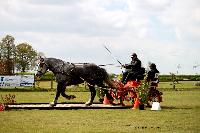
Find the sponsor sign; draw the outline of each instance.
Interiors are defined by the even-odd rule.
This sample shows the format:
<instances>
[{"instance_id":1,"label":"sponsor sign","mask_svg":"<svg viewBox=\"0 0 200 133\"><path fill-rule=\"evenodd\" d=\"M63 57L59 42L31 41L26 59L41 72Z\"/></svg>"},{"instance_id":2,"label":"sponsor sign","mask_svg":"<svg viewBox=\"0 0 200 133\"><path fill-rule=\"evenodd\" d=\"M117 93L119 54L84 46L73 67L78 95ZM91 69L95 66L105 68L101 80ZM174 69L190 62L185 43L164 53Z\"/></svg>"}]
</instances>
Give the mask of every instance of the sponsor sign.
<instances>
[{"instance_id":1,"label":"sponsor sign","mask_svg":"<svg viewBox=\"0 0 200 133\"><path fill-rule=\"evenodd\" d=\"M10 76L0 75L0 87L10 87L25 86L33 86L34 84L34 75L24 75Z\"/></svg>"}]
</instances>

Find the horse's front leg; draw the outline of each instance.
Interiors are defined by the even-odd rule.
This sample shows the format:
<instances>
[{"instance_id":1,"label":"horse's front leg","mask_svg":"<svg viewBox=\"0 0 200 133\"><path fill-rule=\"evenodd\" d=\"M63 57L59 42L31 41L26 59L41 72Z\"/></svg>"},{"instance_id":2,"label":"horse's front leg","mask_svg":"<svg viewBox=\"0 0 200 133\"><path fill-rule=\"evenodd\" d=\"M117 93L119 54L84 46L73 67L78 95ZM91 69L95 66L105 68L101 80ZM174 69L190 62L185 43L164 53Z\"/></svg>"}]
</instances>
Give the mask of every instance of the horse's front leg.
<instances>
[{"instance_id":1,"label":"horse's front leg","mask_svg":"<svg viewBox=\"0 0 200 133\"><path fill-rule=\"evenodd\" d=\"M53 106L51 107L56 106L58 99L59 95L60 96L62 89L62 85L63 87L62 83L58 83L57 86L56 97L55 95L54 101L50 103L50 106Z\"/></svg>"},{"instance_id":2,"label":"horse's front leg","mask_svg":"<svg viewBox=\"0 0 200 133\"><path fill-rule=\"evenodd\" d=\"M87 106L89 106L93 104L94 99L96 95L96 91L94 86L93 85L89 85L89 87L91 94L89 101L84 104Z\"/></svg>"}]
</instances>

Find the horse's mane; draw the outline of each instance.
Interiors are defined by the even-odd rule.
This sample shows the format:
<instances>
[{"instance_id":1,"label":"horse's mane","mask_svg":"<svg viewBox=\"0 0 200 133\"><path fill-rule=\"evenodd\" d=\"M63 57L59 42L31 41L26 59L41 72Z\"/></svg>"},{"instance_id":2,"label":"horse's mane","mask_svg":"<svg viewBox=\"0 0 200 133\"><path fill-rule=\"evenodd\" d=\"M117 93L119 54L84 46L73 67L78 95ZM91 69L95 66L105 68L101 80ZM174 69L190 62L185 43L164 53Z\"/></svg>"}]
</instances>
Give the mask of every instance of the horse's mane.
<instances>
[{"instance_id":1,"label":"horse's mane","mask_svg":"<svg viewBox=\"0 0 200 133\"><path fill-rule=\"evenodd\" d=\"M66 62L60 59L52 58L44 58L44 61L47 65L49 69L53 72L55 73L53 74L58 73L62 73L66 71L66 72L70 70L67 69L71 69L73 66L70 62Z\"/></svg>"}]
</instances>

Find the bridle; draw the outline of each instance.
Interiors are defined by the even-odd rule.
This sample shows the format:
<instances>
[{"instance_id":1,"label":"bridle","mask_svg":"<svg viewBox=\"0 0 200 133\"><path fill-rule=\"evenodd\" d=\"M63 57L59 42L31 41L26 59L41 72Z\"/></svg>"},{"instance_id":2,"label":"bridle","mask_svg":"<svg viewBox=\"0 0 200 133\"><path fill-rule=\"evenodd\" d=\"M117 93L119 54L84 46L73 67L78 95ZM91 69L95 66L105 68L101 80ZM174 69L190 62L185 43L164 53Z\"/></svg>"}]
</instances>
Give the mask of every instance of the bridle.
<instances>
[{"instance_id":1,"label":"bridle","mask_svg":"<svg viewBox=\"0 0 200 133\"><path fill-rule=\"evenodd\" d=\"M43 70L45 66L47 70L47 64L43 61L41 61L38 66L39 66L39 70L38 68L37 73L42 74L43 74L42 70Z\"/></svg>"}]
</instances>

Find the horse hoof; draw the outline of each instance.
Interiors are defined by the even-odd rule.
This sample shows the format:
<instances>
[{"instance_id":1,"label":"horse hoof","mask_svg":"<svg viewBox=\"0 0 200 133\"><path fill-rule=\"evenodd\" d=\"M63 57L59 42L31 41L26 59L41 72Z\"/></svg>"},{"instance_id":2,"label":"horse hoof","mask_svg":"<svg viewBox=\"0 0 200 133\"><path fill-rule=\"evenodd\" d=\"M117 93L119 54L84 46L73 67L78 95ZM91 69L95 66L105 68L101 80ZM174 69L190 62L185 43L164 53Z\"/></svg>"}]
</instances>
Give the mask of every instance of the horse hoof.
<instances>
[{"instance_id":1,"label":"horse hoof","mask_svg":"<svg viewBox=\"0 0 200 133\"><path fill-rule=\"evenodd\" d=\"M70 99L73 99L77 97L74 95L70 95Z\"/></svg>"},{"instance_id":2,"label":"horse hoof","mask_svg":"<svg viewBox=\"0 0 200 133\"><path fill-rule=\"evenodd\" d=\"M56 103L52 102L48 105L51 107L57 106L56 105Z\"/></svg>"},{"instance_id":3,"label":"horse hoof","mask_svg":"<svg viewBox=\"0 0 200 133\"><path fill-rule=\"evenodd\" d=\"M104 99L101 99L100 97L99 102L102 103L103 103Z\"/></svg>"},{"instance_id":4,"label":"horse hoof","mask_svg":"<svg viewBox=\"0 0 200 133\"><path fill-rule=\"evenodd\" d=\"M123 103L120 105L125 106L127 106Z\"/></svg>"},{"instance_id":5,"label":"horse hoof","mask_svg":"<svg viewBox=\"0 0 200 133\"><path fill-rule=\"evenodd\" d=\"M86 101L85 106L89 106L93 104L91 102L87 102Z\"/></svg>"},{"instance_id":6,"label":"horse hoof","mask_svg":"<svg viewBox=\"0 0 200 133\"><path fill-rule=\"evenodd\" d=\"M70 96L66 97L69 101L70 100L76 98L76 96L74 95L68 95Z\"/></svg>"}]
</instances>

